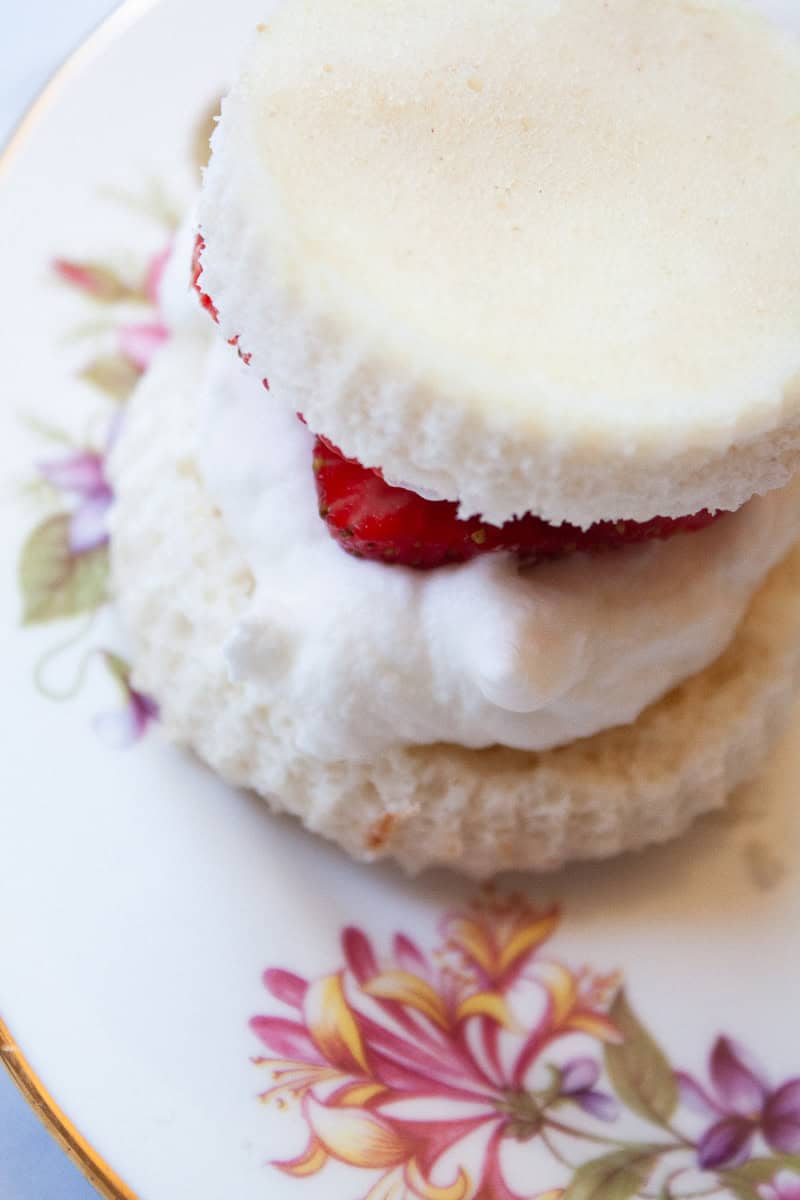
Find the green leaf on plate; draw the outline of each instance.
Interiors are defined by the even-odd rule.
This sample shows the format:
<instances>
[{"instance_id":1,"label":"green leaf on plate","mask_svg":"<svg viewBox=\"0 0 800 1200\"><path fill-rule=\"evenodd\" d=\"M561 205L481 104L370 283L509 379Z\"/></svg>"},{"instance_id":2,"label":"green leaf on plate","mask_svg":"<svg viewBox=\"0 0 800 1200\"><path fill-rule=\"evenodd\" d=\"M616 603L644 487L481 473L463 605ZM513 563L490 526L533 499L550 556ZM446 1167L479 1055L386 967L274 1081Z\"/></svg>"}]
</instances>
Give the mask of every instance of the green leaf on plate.
<instances>
[{"instance_id":1,"label":"green leaf on plate","mask_svg":"<svg viewBox=\"0 0 800 1200\"><path fill-rule=\"evenodd\" d=\"M762 1200L759 1187L770 1182L780 1171L789 1171L800 1175L800 1155L776 1155L768 1158L755 1158L737 1167L718 1172L720 1181L738 1200Z\"/></svg>"},{"instance_id":2,"label":"green leaf on plate","mask_svg":"<svg viewBox=\"0 0 800 1200\"><path fill-rule=\"evenodd\" d=\"M103 304L114 304L123 301L143 302L146 298L141 287L132 285L111 267L98 262L57 259L53 265L57 275L64 282Z\"/></svg>"},{"instance_id":3,"label":"green leaf on plate","mask_svg":"<svg viewBox=\"0 0 800 1200\"><path fill-rule=\"evenodd\" d=\"M103 651L102 655L107 668L112 677L120 687L126 697L129 695L130 691L131 668L129 663L120 656L110 651Z\"/></svg>"},{"instance_id":4,"label":"green leaf on plate","mask_svg":"<svg viewBox=\"0 0 800 1200\"><path fill-rule=\"evenodd\" d=\"M101 197L132 210L140 215L144 215L157 222L160 227L172 230L177 229L183 219L183 209L167 193L161 181L157 179L150 179L139 192L131 192L116 187L103 187L97 190Z\"/></svg>"},{"instance_id":5,"label":"green leaf on plate","mask_svg":"<svg viewBox=\"0 0 800 1200\"><path fill-rule=\"evenodd\" d=\"M109 559L107 545L76 555L71 553L69 544L70 514L60 514L46 520L32 532L22 549L19 566L19 578L23 601L23 623L27 625L40 624L96 610L108 600Z\"/></svg>"},{"instance_id":6,"label":"green leaf on plate","mask_svg":"<svg viewBox=\"0 0 800 1200\"><path fill-rule=\"evenodd\" d=\"M604 1052L606 1069L617 1096L631 1110L652 1123L663 1126L669 1122L677 1108L679 1096L675 1075L663 1051L635 1015L623 990L620 990L608 1014L624 1039L620 1044L606 1046Z\"/></svg>"},{"instance_id":7,"label":"green leaf on plate","mask_svg":"<svg viewBox=\"0 0 800 1200\"><path fill-rule=\"evenodd\" d=\"M34 414L21 413L19 419L22 424L34 434L48 441L74 449L82 448L73 435L59 426L44 420Z\"/></svg>"},{"instance_id":8,"label":"green leaf on plate","mask_svg":"<svg viewBox=\"0 0 800 1200\"><path fill-rule=\"evenodd\" d=\"M119 402L127 401L142 376L140 370L122 354L112 354L105 356L100 356L87 365L80 373L80 378L98 388L111 398Z\"/></svg>"},{"instance_id":9,"label":"green leaf on plate","mask_svg":"<svg viewBox=\"0 0 800 1200\"><path fill-rule=\"evenodd\" d=\"M563 1200L630 1200L638 1195L645 1186L658 1158L658 1147L643 1145L615 1151L585 1163L577 1170L564 1194Z\"/></svg>"}]
</instances>

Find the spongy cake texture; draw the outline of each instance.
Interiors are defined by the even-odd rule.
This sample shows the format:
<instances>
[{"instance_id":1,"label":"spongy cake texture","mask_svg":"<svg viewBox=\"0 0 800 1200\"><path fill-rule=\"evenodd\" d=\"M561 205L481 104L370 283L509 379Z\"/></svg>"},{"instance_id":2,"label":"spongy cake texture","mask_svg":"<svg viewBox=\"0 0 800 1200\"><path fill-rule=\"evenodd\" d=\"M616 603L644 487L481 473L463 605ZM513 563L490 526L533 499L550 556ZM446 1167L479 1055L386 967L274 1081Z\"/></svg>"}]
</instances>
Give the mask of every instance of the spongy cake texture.
<instances>
[{"instance_id":1,"label":"spongy cake texture","mask_svg":"<svg viewBox=\"0 0 800 1200\"><path fill-rule=\"evenodd\" d=\"M800 138L800 9L792 19L795 34L779 31L735 0L529 0L432 5L414 0L293 0L259 33L242 77L225 103L199 213L205 240L203 285L213 297L225 336L236 336L276 396L365 465L382 467L390 477L462 502L462 511L499 524L515 512L535 511L553 522L682 515L703 507L736 509L753 494L784 484L800 459Z\"/></svg>"},{"instance_id":2,"label":"spongy cake texture","mask_svg":"<svg viewBox=\"0 0 800 1200\"><path fill-rule=\"evenodd\" d=\"M135 643L136 684L159 700L166 734L194 751L231 783L257 790L275 809L288 811L359 859L394 857L410 872L441 863L478 878L509 868L550 869L570 859L599 858L675 836L701 813L721 806L728 792L756 770L788 712L800 674L800 551L795 550L769 575L728 651L714 664L647 710L636 723L538 755L498 748L471 751L448 745L396 748L367 763L324 763L293 751L275 714L260 701L257 688L231 683L221 647L227 632L247 608L254 584L251 573L204 488L194 453L194 397L191 386L164 388L164 358L151 371L134 396L112 464L117 500L113 515L113 571L119 606Z\"/></svg>"}]
</instances>

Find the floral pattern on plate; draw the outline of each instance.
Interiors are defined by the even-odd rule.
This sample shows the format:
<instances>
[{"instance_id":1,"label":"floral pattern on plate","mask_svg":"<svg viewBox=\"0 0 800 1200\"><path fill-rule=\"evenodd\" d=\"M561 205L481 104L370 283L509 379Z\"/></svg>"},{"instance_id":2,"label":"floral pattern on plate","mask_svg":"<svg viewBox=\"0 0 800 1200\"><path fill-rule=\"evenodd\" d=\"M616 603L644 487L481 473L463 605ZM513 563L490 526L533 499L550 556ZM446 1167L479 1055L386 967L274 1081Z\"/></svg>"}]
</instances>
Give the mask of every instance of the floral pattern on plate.
<instances>
[{"instance_id":1,"label":"floral pattern on plate","mask_svg":"<svg viewBox=\"0 0 800 1200\"><path fill-rule=\"evenodd\" d=\"M49 699L68 700L82 688L90 662L101 662L121 691L122 706L95 718L94 729L105 742L118 749L137 743L158 715L156 703L133 688L130 665L119 654L104 648L89 648L80 663L71 687L56 689L47 682L47 669L60 654L88 637L95 616L109 603L109 540L108 515L114 496L105 465L124 417L125 404L170 333L162 314L162 283L179 217L158 183L141 195L120 195L117 199L149 216L157 228L158 250L120 267L110 260L58 258L51 263L52 277L81 296L87 307L88 321L74 332L75 339L89 337L101 347L80 370L79 379L105 398L97 414L98 435L90 443L63 428L35 420L28 423L50 448L38 459L28 490L46 513L21 546L18 570L23 625L36 626L84 617L85 627L41 656L36 673L37 687ZM209 141L220 102L215 101L197 123L190 142L191 159L198 172L207 162Z\"/></svg>"},{"instance_id":2,"label":"floral pattern on plate","mask_svg":"<svg viewBox=\"0 0 800 1200\"><path fill-rule=\"evenodd\" d=\"M800 1077L774 1086L742 1047L726 1036L718 1037L709 1054L708 1083L674 1067L632 1009L620 973L573 968L547 952L561 919L557 910L540 911L524 898L486 890L469 910L444 916L438 944L428 953L403 933L395 935L389 955L379 956L366 933L352 926L342 934L343 966L312 981L280 968L264 973L266 989L291 1015L256 1015L250 1026L270 1053L253 1060L271 1079L260 1099L283 1110L297 1105L308 1135L300 1155L273 1165L295 1179L314 1177L333 1161L370 1174L352 1193L361 1200L642 1200L684 1200L727 1193L741 1200L800 1200Z\"/></svg>"},{"instance_id":3,"label":"floral pattern on plate","mask_svg":"<svg viewBox=\"0 0 800 1200\"><path fill-rule=\"evenodd\" d=\"M68 430L34 421L31 427L49 447L35 464L35 475L29 487L46 514L29 534L20 551L19 570L23 625L36 626L85 617L86 621L73 636L44 654L35 674L41 692L52 699L67 699L79 692L91 661L102 663L119 686L123 703L117 710L97 716L94 729L109 745L119 748L136 743L157 716L156 704L133 688L129 663L106 648L90 648L81 660L72 687L59 690L47 683L47 668L62 651L87 638L94 618L109 602L109 543L108 514L114 497L105 467L124 413L125 403L170 333L160 316L160 289L164 269L169 256L173 224L169 212L158 210L161 247L156 254L124 272L106 262L57 259L51 264L54 278L80 294L94 318L76 333L113 341L114 350L97 354L80 370L80 379L103 395L104 403L96 415L100 434L90 442L75 438Z\"/></svg>"}]
</instances>

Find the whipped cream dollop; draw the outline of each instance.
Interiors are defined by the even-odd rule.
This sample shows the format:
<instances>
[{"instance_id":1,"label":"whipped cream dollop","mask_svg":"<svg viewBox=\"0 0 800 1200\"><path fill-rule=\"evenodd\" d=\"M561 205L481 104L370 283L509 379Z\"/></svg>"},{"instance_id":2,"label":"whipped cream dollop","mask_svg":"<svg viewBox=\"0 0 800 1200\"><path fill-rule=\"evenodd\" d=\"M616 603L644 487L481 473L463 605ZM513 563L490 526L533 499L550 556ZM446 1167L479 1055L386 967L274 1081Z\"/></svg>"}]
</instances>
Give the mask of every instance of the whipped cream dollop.
<instances>
[{"instance_id":1,"label":"whipped cream dollop","mask_svg":"<svg viewBox=\"0 0 800 1200\"><path fill-rule=\"evenodd\" d=\"M428 572L356 560L340 550L320 519L312 463L314 436L237 358L233 350L221 343L210 350L199 406L197 458L207 488L254 575L256 585L248 613L230 629L224 648L231 676L296 714L293 733L299 752L326 760L363 759L394 745L450 742L477 749L497 744L540 751L635 719L646 706L715 659L726 647L764 575L800 534L800 481L763 497L701 532L590 557L581 554L527 568L511 556L496 555ZM195 336L186 339L187 353L196 351Z\"/></svg>"}]
</instances>

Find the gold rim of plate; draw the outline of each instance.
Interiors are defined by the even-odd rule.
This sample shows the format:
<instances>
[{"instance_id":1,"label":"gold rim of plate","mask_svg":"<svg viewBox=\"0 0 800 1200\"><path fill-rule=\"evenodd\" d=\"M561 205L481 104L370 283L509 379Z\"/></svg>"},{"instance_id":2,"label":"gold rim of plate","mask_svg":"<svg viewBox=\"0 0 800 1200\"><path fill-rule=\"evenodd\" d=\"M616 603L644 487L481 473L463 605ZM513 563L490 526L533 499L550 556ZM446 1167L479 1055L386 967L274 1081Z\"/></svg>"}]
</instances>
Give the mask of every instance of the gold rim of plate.
<instances>
[{"instance_id":1,"label":"gold rim of plate","mask_svg":"<svg viewBox=\"0 0 800 1200\"><path fill-rule=\"evenodd\" d=\"M70 1160L75 1163L94 1187L108 1200L138 1200L135 1195L80 1132L55 1101L23 1055L4 1021L0 1017L0 1058L25 1099L51 1134L61 1146Z\"/></svg>"}]
</instances>

